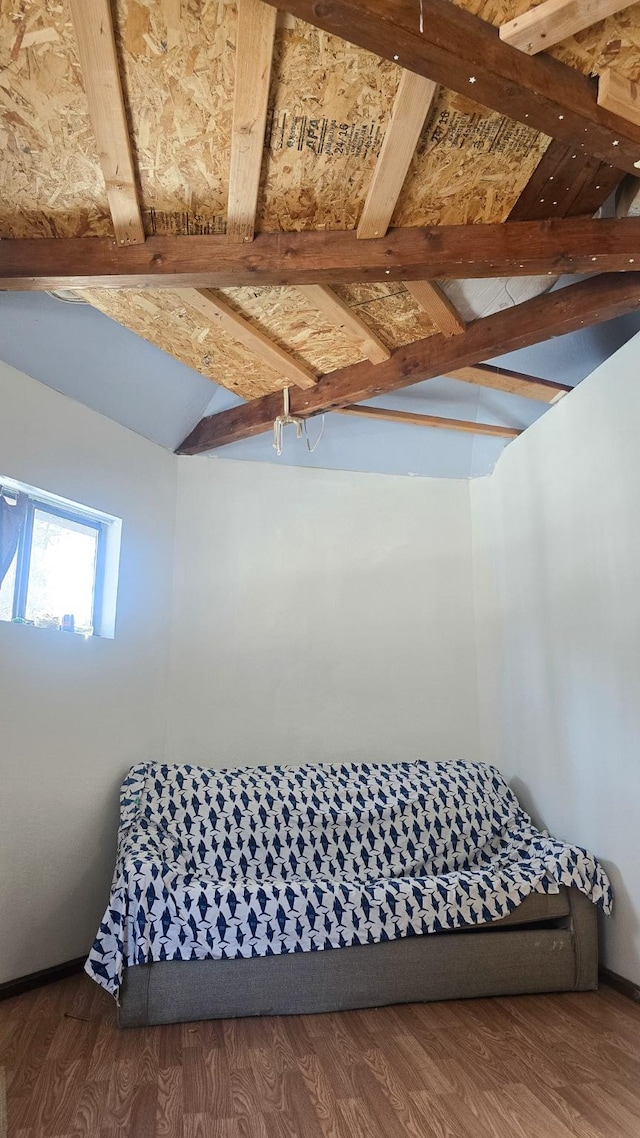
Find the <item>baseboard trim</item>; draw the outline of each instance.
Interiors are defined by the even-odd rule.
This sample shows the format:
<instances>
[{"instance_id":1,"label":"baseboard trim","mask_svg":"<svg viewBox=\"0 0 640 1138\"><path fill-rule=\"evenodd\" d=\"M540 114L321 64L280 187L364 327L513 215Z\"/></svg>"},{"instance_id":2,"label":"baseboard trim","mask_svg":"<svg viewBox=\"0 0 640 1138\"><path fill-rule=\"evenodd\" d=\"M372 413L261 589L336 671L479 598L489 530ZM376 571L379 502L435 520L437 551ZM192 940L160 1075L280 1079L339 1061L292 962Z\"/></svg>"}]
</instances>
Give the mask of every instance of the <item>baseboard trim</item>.
<instances>
[{"instance_id":1,"label":"baseboard trim","mask_svg":"<svg viewBox=\"0 0 640 1138\"><path fill-rule=\"evenodd\" d=\"M0 984L0 1000L5 1000L20 995L26 991L65 979L82 971L87 956L83 956L57 965L50 968L44 969Z\"/></svg>"},{"instance_id":2,"label":"baseboard trim","mask_svg":"<svg viewBox=\"0 0 640 1138\"><path fill-rule=\"evenodd\" d=\"M600 979L612 987L623 995L637 1003L640 1003L640 987L633 982L606 968L600 968L599 973Z\"/></svg>"}]
</instances>

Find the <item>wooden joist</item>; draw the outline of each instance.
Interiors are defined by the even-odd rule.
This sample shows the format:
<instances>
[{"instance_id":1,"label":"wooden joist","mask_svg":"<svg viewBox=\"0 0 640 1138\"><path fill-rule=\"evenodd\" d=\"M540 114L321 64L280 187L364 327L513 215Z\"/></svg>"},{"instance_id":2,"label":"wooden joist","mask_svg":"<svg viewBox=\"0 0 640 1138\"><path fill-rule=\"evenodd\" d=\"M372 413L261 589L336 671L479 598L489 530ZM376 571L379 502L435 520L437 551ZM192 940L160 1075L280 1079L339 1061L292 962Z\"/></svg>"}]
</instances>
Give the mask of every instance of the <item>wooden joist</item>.
<instances>
[{"instance_id":1,"label":"wooden joist","mask_svg":"<svg viewBox=\"0 0 640 1138\"><path fill-rule=\"evenodd\" d=\"M125 106L119 71L110 0L71 0L70 6L87 99L117 243L124 246L144 242L145 237L139 201Z\"/></svg>"},{"instance_id":2,"label":"wooden joist","mask_svg":"<svg viewBox=\"0 0 640 1138\"><path fill-rule=\"evenodd\" d=\"M181 299L202 314L212 324L219 324L229 336L244 346L259 359L286 378L288 382L296 385L301 388L309 388L315 386L316 378L309 369L297 361L266 335L234 310L223 298L207 290L185 289L180 292Z\"/></svg>"},{"instance_id":3,"label":"wooden joist","mask_svg":"<svg viewBox=\"0 0 640 1138\"><path fill-rule=\"evenodd\" d=\"M640 126L640 83L630 80L610 69L605 69L600 76L598 84L598 105L610 112L623 118L636 126Z\"/></svg>"},{"instance_id":4,"label":"wooden joist","mask_svg":"<svg viewBox=\"0 0 640 1138\"><path fill-rule=\"evenodd\" d=\"M364 356L374 363L379 363L391 357L391 351L358 314L330 288L324 285L301 285L298 289L308 302L320 312L357 346Z\"/></svg>"},{"instance_id":5,"label":"wooden joist","mask_svg":"<svg viewBox=\"0 0 640 1138\"><path fill-rule=\"evenodd\" d=\"M151 237L144 244L120 248L107 238L0 240L0 288L25 290L64 288L198 288L277 285L476 278L612 271L640 271L640 218L612 219L569 218L546 221L434 227L391 230L384 238L360 242L352 231L260 233L251 245L235 245L222 236Z\"/></svg>"},{"instance_id":6,"label":"wooden joist","mask_svg":"<svg viewBox=\"0 0 640 1138\"><path fill-rule=\"evenodd\" d=\"M306 392L291 390L291 414L306 417L350 405L471 365L501 353L505 353L640 309L640 281L635 275L614 273L590 278L568 287L542 296L472 323L462 335L448 338L436 335L397 349L388 361L372 367L368 362L356 364L322 377L313 390ZM182 454L197 454L270 430L281 408L281 396L277 392L201 420L177 450Z\"/></svg>"},{"instance_id":7,"label":"wooden joist","mask_svg":"<svg viewBox=\"0 0 640 1138\"><path fill-rule=\"evenodd\" d=\"M383 237L388 228L436 90L436 84L410 71L403 71L401 76L390 119L371 180L357 229L358 239Z\"/></svg>"},{"instance_id":8,"label":"wooden joist","mask_svg":"<svg viewBox=\"0 0 640 1138\"><path fill-rule=\"evenodd\" d=\"M565 39L633 4L637 0L547 0L500 26L500 39L530 56L548 49Z\"/></svg>"},{"instance_id":9,"label":"wooden joist","mask_svg":"<svg viewBox=\"0 0 640 1138\"><path fill-rule=\"evenodd\" d=\"M333 0L329 3L318 3L314 0L267 0L327 32L332 33L420 75L563 142L631 173L640 167L640 127L598 106L591 80L545 53L529 57L501 40L497 28L446 0L387 0ZM417 9L422 13L421 29Z\"/></svg>"},{"instance_id":10,"label":"wooden joist","mask_svg":"<svg viewBox=\"0 0 640 1138\"><path fill-rule=\"evenodd\" d=\"M510 370L485 364L480 364L447 371L446 376L460 381L501 391L550 404L571 390L570 386L524 375Z\"/></svg>"},{"instance_id":11,"label":"wooden joist","mask_svg":"<svg viewBox=\"0 0 640 1138\"><path fill-rule=\"evenodd\" d=\"M376 419L404 424L489 436L503 437L513 439L522 433L521 429L492 424L484 424L472 421L460 420L439 416L368 406L361 405L337 408L337 413L372 419Z\"/></svg>"},{"instance_id":12,"label":"wooden joist","mask_svg":"<svg viewBox=\"0 0 640 1138\"><path fill-rule=\"evenodd\" d=\"M236 63L227 221L227 239L233 242L248 242L253 239L263 153L273 49L277 14L275 10L261 0L238 0Z\"/></svg>"},{"instance_id":13,"label":"wooden joist","mask_svg":"<svg viewBox=\"0 0 640 1138\"><path fill-rule=\"evenodd\" d=\"M440 288L432 282L426 281L405 281L405 286L413 297L417 301L433 322L434 326L445 336L461 334L466 328L466 323L456 308Z\"/></svg>"}]
</instances>

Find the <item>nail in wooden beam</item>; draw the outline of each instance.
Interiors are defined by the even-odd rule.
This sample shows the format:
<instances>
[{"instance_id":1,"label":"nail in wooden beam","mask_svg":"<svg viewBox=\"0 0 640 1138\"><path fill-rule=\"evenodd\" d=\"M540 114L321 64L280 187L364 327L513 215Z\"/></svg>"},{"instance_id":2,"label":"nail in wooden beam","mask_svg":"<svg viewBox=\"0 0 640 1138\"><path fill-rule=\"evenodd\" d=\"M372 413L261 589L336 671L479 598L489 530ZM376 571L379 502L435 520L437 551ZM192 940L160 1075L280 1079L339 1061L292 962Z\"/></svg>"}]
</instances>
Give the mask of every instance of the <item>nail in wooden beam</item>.
<instances>
[{"instance_id":1,"label":"nail in wooden beam","mask_svg":"<svg viewBox=\"0 0 640 1138\"><path fill-rule=\"evenodd\" d=\"M458 311L446 295L436 284L426 281L404 281L405 287L428 315L440 332L447 336L459 334L465 331L466 323Z\"/></svg>"},{"instance_id":2,"label":"nail in wooden beam","mask_svg":"<svg viewBox=\"0 0 640 1138\"><path fill-rule=\"evenodd\" d=\"M390 120L370 184L357 230L358 238L383 237L389 225L436 90L436 84L412 72L404 70L402 74L392 110Z\"/></svg>"},{"instance_id":3,"label":"nail in wooden beam","mask_svg":"<svg viewBox=\"0 0 640 1138\"><path fill-rule=\"evenodd\" d=\"M433 428L497 437L514 438L521 434L521 430L512 427L481 423L411 412L406 412L383 408L367 406L349 406L342 408L336 408L337 413L372 419L378 419Z\"/></svg>"},{"instance_id":4,"label":"nail in wooden beam","mask_svg":"<svg viewBox=\"0 0 640 1138\"><path fill-rule=\"evenodd\" d=\"M315 385L316 377L308 368L298 362L260 330L232 309L223 298L209 290L183 289L176 294L185 302L205 316L210 323L220 325L231 338L242 344L265 364L283 376L290 382L302 388L309 388Z\"/></svg>"},{"instance_id":5,"label":"nail in wooden beam","mask_svg":"<svg viewBox=\"0 0 640 1138\"><path fill-rule=\"evenodd\" d=\"M444 372L445 376L464 382L514 394L546 403L553 403L561 396L572 390L570 386L533 377L526 376L519 373L485 364L481 364Z\"/></svg>"},{"instance_id":6,"label":"nail in wooden beam","mask_svg":"<svg viewBox=\"0 0 640 1138\"><path fill-rule=\"evenodd\" d=\"M364 356L374 363L379 363L390 358L391 351L358 314L329 287L324 285L302 285L297 289L312 306L320 312L354 343Z\"/></svg>"},{"instance_id":7,"label":"nail in wooden beam","mask_svg":"<svg viewBox=\"0 0 640 1138\"><path fill-rule=\"evenodd\" d=\"M605 69L599 77L597 103L603 108L635 125L640 126L640 84L624 77L611 69ZM640 161L634 165L640 168Z\"/></svg>"},{"instance_id":8,"label":"nail in wooden beam","mask_svg":"<svg viewBox=\"0 0 640 1138\"><path fill-rule=\"evenodd\" d=\"M231 143L227 228L228 241L247 242L253 240L263 154L269 89L277 12L261 0L238 0L235 85Z\"/></svg>"},{"instance_id":9,"label":"nail in wooden beam","mask_svg":"<svg viewBox=\"0 0 640 1138\"><path fill-rule=\"evenodd\" d=\"M637 0L546 0L540 5L525 12L500 26L500 39L528 55L534 55L583 30L593 24L633 4Z\"/></svg>"},{"instance_id":10,"label":"nail in wooden beam","mask_svg":"<svg viewBox=\"0 0 640 1138\"><path fill-rule=\"evenodd\" d=\"M120 245L141 244L145 239L123 94L120 78L110 0L71 0L70 4L85 89L116 238Z\"/></svg>"}]
</instances>

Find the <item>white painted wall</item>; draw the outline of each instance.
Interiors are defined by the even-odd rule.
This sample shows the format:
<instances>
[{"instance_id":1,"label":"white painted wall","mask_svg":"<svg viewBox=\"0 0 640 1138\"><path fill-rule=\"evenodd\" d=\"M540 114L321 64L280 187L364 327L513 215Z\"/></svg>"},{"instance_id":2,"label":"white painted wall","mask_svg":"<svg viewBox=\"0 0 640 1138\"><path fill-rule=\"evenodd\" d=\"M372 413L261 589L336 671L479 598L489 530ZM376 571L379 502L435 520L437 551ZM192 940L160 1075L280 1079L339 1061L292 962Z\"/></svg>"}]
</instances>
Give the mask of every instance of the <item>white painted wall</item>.
<instances>
[{"instance_id":1,"label":"white painted wall","mask_svg":"<svg viewBox=\"0 0 640 1138\"><path fill-rule=\"evenodd\" d=\"M480 721L484 756L495 761L512 781L524 805L557 836L589 847L603 859L616 889L615 917L603 923L605 965L640 984L640 525L637 517L640 498L640 387L637 374L640 337L634 338L505 451L492 477L471 483L474 550Z\"/></svg>"},{"instance_id":2,"label":"white painted wall","mask_svg":"<svg viewBox=\"0 0 640 1138\"><path fill-rule=\"evenodd\" d=\"M90 945L106 900L114 863L118 786L129 764L162 754L164 743L164 691L171 597L176 465L173 455L0 362L0 472L123 518L119 597L115 639L85 639L60 632L0 623L0 982L79 956Z\"/></svg>"},{"instance_id":3,"label":"white painted wall","mask_svg":"<svg viewBox=\"0 0 640 1138\"><path fill-rule=\"evenodd\" d=\"M475 755L477 737L469 491L467 482L392 477L185 458L179 460L174 622L167 742L169 760L221 765L353 759L398 760L419 757L441 759Z\"/></svg>"}]
</instances>

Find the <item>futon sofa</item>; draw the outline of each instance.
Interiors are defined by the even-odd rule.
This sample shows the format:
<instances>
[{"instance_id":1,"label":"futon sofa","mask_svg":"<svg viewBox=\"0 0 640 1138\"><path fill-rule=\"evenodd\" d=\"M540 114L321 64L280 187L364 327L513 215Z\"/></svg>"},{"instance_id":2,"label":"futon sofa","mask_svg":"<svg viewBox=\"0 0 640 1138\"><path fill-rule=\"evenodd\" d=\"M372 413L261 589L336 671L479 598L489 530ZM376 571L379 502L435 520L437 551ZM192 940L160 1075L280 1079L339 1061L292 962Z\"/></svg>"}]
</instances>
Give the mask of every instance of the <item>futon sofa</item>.
<instances>
[{"instance_id":1,"label":"futon sofa","mask_svg":"<svg viewBox=\"0 0 640 1138\"><path fill-rule=\"evenodd\" d=\"M88 973L117 998L121 1026L243 1015L306 1013L411 1001L592 988L597 984L596 906L611 911L611 886L599 862L584 849L562 843L535 829L499 772L486 764L416 762L224 770L149 763L131 770L122 787L118 859L109 904L86 965Z\"/></svg>"}]
</instances>

